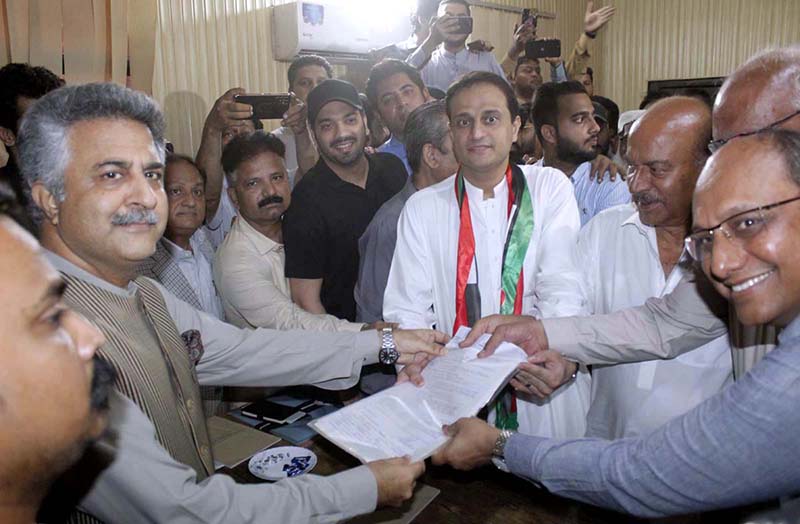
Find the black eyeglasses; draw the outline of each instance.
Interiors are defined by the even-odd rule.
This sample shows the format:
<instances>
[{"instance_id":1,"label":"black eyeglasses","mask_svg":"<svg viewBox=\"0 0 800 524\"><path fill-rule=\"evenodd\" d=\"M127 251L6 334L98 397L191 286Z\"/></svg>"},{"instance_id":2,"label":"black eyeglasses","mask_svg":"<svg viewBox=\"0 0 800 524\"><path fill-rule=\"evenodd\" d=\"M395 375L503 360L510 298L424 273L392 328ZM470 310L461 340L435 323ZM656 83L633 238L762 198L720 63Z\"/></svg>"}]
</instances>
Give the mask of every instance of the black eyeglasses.
<instances>
[{"instance_id":1,"label":"black eyeglasses","mask_svg":"<svg viewBox=\"0 0 800 524\"><path fill-rule=\"evenodd\" d=\"M708 147L709 150L712 154L718 150L728 142L734 139L750 136L775 128L797 116L800 115L800 108L797 111L766 126L759 129L734 135L726 139L713 140L709 142Z\"/></svg>"},{"instance_id":2,"label":"black eyeglasses","mask_svg":"<svg viewBox=\"0 0 800 524\"><path fill-rule=\"evenodd\" d=\"M690 256L697 262L702 262L711 252L716 231L720 231L729 240L739 245L743 245L753 238L764 229L767 223L767 218L764 213L769 210L793 202L800 200L800 195L793 198L741 212L731 216L719 224L710 228L699 231L688 236L685 240L685 246Z\"/></svg>"}]
</instances>

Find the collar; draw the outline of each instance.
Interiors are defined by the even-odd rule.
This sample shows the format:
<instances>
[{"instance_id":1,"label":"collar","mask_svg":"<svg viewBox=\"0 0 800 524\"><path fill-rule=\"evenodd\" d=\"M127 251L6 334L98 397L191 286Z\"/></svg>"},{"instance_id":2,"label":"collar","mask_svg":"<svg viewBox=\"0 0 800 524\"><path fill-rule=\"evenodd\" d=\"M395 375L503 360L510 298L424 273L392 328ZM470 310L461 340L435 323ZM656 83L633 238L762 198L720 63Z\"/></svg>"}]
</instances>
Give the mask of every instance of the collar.
<instances>
[{"instance_id":1,"label":"collar","mask_svg":"<svg viewBox=\"0 0 800 524\"><path fill-rule=\"evenodd\" d=\"M358 187L340 178L330 167L321 155L318 162L313 169L315 176L313 177L333 188L350 187ZM370 155L365 155L368 163L368 169L367 178L364 190L372 185L374 177L372 176L373 170L373 160Z\"/></svg>"},{"instance_id":2,"label":"collar","mask_svg":"<svg viewBox=\"0 0 800 524\"><path fill-rule=\"evenodd\" d=\"M490 200L501 198L505 202L504 196L506 197L508 189L508 184L505 176L503 176L501 180L494 186L493 191L494 196L493 199L484 199L484 190L472 184L464 177L465 188L470 204L475 203L478 205L483 202Z\"/></svg>"},{"instance_id":3,"label":"collar","mask_svg":"<svg viewBox=\"0 0 800 524\"><path fill-rule=\"evenodd\" d=\"M449 52L445 48L444 43L441 43L439 49L441 55L448 58L455 59L465 54L469 53L469 51L465 44L463 48L456 53Z\"/></svg>"},{"instance_id":4,"label":"collar","mask_svg":"<svg viewBox=\"0 0 800 524\"><path fill-rule=\"evenodd\" d=\"M787 343L792 340L800 338L800 316L798 316L790 323L783 329L779 335L779 344Z\"/></svg>"},{"instance_id":5,"label":"collar","mask_svg":"<svg viewBox=\"0 0 800 524\"><path fill-rule=\"evenodd\" d=\"M120 288L98 277L75 265L66 259L44 248L43 251L44 255L51 264L60 272L65 274L87 282L95 286L125 298L129 298L135 295L137 288L133 281L129 282L127 288Z\"/></svg>"},{"instance_id":6,"label":"collar","mask_svg":"<svg viewBox=\"0 0 800 524\"><path fill-rule=\"evenodd\" d=\"M243 236L253 244L260 255L265 255L272 251L276 251L283 248L283 244L279 244L257 230L245 219L241 215L232 228L232 232L235 231Z\"/></svg>"},{"instance_id":7,"label":"collar","mask_svg":"<svg viewBox=\"0 0 800 524\"><path fill-rule=\"evenodd\" d=\"M632 226L639 230L640 233L646 234L650 231L654 229L652 226L648 226L643 223L640 218L638 211L635 206L635 205L631 203L631 214L626 220L622 222L621 227Z\"/></svg>"},{"instance_id":8,"label":"collar","mask_svg":"<svg viewBox=\"0 0 800 524\"><path fill-rule=\"evenodd\" d=\"M190 246L192 247L192 251L186 250L165 237L162 237L162 241L167 251L171 257L177 260L182 259L192 259L194 256L194 247L193 236L190 240Z\"/></svg>"}]
</instances>

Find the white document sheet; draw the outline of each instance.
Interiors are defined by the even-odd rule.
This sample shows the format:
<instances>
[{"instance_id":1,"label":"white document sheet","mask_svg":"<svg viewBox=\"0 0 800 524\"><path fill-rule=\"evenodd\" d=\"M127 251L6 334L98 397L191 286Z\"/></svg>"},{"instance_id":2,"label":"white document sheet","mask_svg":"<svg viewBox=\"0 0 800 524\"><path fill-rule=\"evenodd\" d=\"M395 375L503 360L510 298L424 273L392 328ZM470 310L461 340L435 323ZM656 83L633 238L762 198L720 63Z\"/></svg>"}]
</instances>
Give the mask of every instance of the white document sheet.
<instances>
[{"instance_id":1,"label":"white document sheet","mask_svg":"<svg viewBox=\"0 0 800 524\"><path fill-rule=\"evenodd\" d=\"M510 343L502 343L490 358L477 359L477 354L489 339L489 335L484 335L472 346L463 350L457 347L469 332L469 328L462 327L448 344L448 354L430 362L423 372L425 383L421 388L408 383L394 386L314 421L310 425L319 433L363 462L409 455L414 461L426 459L448 440L442 431L442 425L452 423L463 417L475 416L507 382L520 363L526 361L526 355L522 349Z\"/></svg>"}]
</instances>

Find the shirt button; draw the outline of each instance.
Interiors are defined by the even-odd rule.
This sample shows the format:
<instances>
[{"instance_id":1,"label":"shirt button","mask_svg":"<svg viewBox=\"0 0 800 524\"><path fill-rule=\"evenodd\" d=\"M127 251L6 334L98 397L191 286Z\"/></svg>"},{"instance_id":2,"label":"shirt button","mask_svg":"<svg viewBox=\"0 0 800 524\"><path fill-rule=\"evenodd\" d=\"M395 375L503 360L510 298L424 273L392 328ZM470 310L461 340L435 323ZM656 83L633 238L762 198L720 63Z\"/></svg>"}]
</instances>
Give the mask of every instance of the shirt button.
<instances>
[{"instance_id":1,"label":"shirt button","mask_svg":"<svg viewBox=\"0 0 800 524\"><path fill-rule=\"evenodd\" d=\"M200 448L200 452L205 456L210 458L211 455L209 447L205 445L202 445Z\"/></svg>"},{"instance_id":2,"label":"shirt button","mask_svg":"<svg viewBox=\"0 0 800 524\"><path fill-rule=\"evenodd\" d=\"M191 413L194 409L194 402L192 399L188 399L186 403L187 408Z\"/></svg>"}]
</instances>

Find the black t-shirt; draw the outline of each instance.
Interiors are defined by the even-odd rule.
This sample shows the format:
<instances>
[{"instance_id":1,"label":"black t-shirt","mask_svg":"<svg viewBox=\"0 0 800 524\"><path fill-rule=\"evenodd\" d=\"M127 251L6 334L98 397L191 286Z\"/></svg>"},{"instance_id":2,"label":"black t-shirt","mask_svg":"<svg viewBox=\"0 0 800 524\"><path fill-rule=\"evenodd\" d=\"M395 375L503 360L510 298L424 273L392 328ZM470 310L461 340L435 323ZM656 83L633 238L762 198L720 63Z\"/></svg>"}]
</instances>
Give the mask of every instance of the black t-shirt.
<instances>
[{"instance_id":1,"label":"black t-shirt","mask_svg":"<svg viewBox=\"0 0 800 524\"><path fill-rule=\"evenodd\" d=\"M356 307L353 293L357 279L359 263L358 240L379 208L405 185L408 176L402 161L392 154L378 153L368 156L369 169L365 189L340 179L322 159L305 175L292 192L292 201L283 219L283 236L286 257L285 274L287 278L323 279L320 298L327 312L339 318L355 321Z\"/></svg>"}]
</instances>

